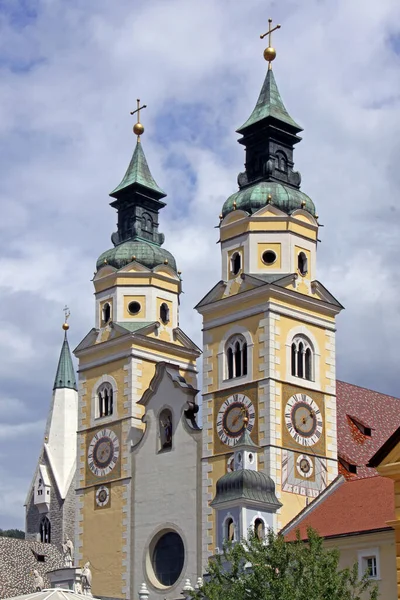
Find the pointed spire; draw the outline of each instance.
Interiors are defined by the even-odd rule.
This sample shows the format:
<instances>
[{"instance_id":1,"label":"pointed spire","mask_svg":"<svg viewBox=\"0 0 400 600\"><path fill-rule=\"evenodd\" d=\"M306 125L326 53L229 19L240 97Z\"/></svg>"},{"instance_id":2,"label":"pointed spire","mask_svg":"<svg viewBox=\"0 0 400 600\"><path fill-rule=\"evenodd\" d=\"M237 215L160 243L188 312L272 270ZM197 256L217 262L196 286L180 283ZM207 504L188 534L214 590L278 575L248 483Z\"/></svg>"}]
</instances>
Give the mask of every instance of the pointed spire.
<instances>
[{"instance_id":1,"label":"pointed spire","mask_svg":"<svg viewBox=\"0 0 400 600\"><path fill-rule=\"evenodd\" d=\"M257 123L268 117L272 117L288 124L300 131L303 129L291 118L284 105L276 83L273 71L269 69L266 76L256 105L247 121L236 131L243 134L248 127Z\"/></svg>"},{"instance_id":2,"label":"pointed spire","mask_svg":"<svg viewBox=\"0 0 400 600\"><path fill-rule=\"evenodd\" d=\"M250 447L252 448L256 448L258 447L253 441L246 426L241 435L238 439L234 446L235 451L240 448Z\"/></svg>"},{"instance_id":3,"label":"pointed spire","mask_svg":"<svg viewBox=\"0 0 400 600\"><path fill-rule=\"evenodd\" d=\"M67 337L67 331L69 326L66 322L62 325L65 332L64 340L61 351L54 383L53 390L59 388L69 388L77 391L76 379L72 359L71 353Z\"/></svg>"},{"instance_id":4,"label":"pointed spire","mask_svg":"<svg viewBox=\"0 0 400 600\"><path fill-rule=\"evenodd\" d=\"M131 185L138 184L156 193L158 198L161 198L166 196L165 192L157 185L150 171L140 140L138 139L134 152L127 170L121 182L109 195L113 197L118 197L118 193L130 187Z\"/></svg>"}]
</instances>

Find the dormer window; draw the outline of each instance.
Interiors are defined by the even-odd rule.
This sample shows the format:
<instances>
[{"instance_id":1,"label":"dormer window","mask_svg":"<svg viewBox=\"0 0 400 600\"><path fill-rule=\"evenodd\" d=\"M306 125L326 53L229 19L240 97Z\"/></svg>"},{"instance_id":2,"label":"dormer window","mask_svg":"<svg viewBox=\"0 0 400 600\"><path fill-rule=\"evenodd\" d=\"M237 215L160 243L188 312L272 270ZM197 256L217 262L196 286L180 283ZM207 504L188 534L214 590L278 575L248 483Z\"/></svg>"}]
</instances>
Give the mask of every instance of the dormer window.
<instances>
[{"instance_id":1,"label":"dormer window","mask_svg":"<svg viewBox=\"0 0 400 600\"><path fill-rule=\"evenodd\" d=\"M231 260L231 272L233 275L237 275L240 271L242 267L241 262L242 262L241 257L242 259L240 252L236 252L232 255Z\"/></svg>"},{"instance_id":2,"label":"dormer window","mask_svg":"<svg viewBox=\"0 0 400 600\"><path fill-rule=\"evenodd\" d=\"M348 473L353 474L357 474L357 465L344 458L339 455L338 459L340 464Z\"/></svg>"},{"instance_id":3,"label":"dormer window","mask_svg":"<svg viewBox=\"0 0 400 600\"><path fill-rule=\"evenodd\" d=\"M347 414L348 417L351 421L363 435L367 437L371 437L372 435L372 428L368 425L361 421L359 418L348 415Z\"/></svg>"}]
</instances>

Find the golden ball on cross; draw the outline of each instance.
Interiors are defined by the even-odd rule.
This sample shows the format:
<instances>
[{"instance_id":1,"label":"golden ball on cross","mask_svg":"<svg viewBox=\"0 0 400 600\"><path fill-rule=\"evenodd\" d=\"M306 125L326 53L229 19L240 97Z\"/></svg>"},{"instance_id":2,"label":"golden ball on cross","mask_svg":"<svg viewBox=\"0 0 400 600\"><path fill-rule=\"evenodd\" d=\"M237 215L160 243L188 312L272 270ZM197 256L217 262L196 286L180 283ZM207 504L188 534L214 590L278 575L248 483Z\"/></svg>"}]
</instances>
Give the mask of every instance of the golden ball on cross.
<instances>
[{"instance_id":1,"label":"golden ball on cross","mask_svg":"<svg viewBox=\"0 0 400 600\"><path fill-rule=\"evenodd\" d=\"M62 329L65 331L67 331L69 328L69 326L67 322L66 322L62 325Z\"/></svg>"},{"instance_id":2,"label":"golden ball on cross","mask_svg":"<svg viewBox=\"0 0 400 600\"><path fill-rule=\"evenodd\" d=\"M268 46L264 51L263 55L265 60L269 62L273 61L276 57L276 52L275 48Z\"/></svg>"},{"instance_id":3,"label":"golden ball on cross","mask_svg":"<svg viewBox=\"0 0 400 600\"><path fill-rule=\"evenodd\" d=\"M139 122L133 126L133 130L134 134L139 136L143 134L144 133L144 129L143 125Z\"/></svg>"}]
</instances>

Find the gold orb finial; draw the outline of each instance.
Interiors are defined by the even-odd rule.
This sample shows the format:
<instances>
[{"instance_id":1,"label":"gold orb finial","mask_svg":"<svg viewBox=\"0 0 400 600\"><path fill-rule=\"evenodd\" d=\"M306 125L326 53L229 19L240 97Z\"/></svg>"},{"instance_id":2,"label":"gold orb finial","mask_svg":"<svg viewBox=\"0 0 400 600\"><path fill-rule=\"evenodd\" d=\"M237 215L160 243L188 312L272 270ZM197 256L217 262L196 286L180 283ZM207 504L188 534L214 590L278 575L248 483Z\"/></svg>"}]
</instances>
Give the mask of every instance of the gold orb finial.
<instances>
[{"instance_id":1,"label":"gold orb finial","mask_svg":"<svg viewBox=\"0 0 400 600\"><path fill-rule=\"evenodd\" d=\"M269 26L268 31L264 34L260 35L261 40L268 35L268 47L264 51L263 55L265 60L269 63L269 69L273 69L271 63L276 57L276 51L272 44L272 32L281 28L280 23L273 28L271 28L272 20L270 17L268 20Z\"/></svg>"},{"instance_id":2,"label":"gold orb finial","mask_svg":"<svg viewBox=\"0 0 400 600\"><path fill-rule=\"evenodd\" d=\"M141 110L147 107L147 105L144 105L140 106L140 99L137 99L137 107L135 110L130 112L131 116L137 113L137 121L135 125L133 127L133 131L136 136L137 134L137 141L140 142L140 137L144 132L144 127L140 122L140 110Z\"/></svg>"},{"instance_id":3,"label":"gold orb finial","mask_svg":"<svg viewBox=\"0 0 400 600\"><path fill-rule=\"evenodd\" d=\"M237 205L235 200L233 203L233 209L236 210Z\"/></svg>"},{"instance_id":4,"label":"gold orb finial","mask_svg":"<svg viewBox=\"0 0 400 600\"><path fill-rule=\"evenodd\" d=\"M165 259L164 262L165 265L168 265L168 259Z\"/></svg>"},{"instance_id":5,"label":"gold orb finial","mask_svg":"<svg viewBox=\"0 0 400 600\"><path fill-rule=\"evenodd\" d=\"M139 122L137 122L133 127L133 131L135 135L139 136L143 134L144 132L144 126Z\"/></svg>"},{"instance_id":6,"label":"gold orb finial","mask_svg":"<svg viewBox=\"0 0 400 600\"><path fill-rule=\"evenodd\" d=\"M272 200L272 198L271 194L268 194L267 199L267 204L271 204Z\"/></svg>"}]
</instances>

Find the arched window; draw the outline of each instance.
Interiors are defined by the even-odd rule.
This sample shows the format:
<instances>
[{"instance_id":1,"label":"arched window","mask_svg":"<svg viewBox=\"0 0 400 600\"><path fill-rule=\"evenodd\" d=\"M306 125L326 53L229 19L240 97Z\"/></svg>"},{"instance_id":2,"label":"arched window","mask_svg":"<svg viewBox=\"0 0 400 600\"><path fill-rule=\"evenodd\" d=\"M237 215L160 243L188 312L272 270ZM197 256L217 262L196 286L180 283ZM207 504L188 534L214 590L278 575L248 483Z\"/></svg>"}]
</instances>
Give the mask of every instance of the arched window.
<instances>
[{"instance_id":1,"label":"arched window","mask_svg":"<svg viewBox=\"0 0 400 600\"><path fill-rule=\"evenodd\" d=\"M292 340L291 351L291 372L292 376L301 378L312 381L314 377L314 368L313 359L314 355L312 346L308 339L302 336L297 336Z\"/></svg>"},{"instance_id":2,"label":"arched window","mask_svg":"<svg viewBox=\"0 0 400 600\"><path fill-rule=\"evenodd\" d=\"M233 335L228 341L226 347L227 379L230 379L247 375L247 344L245 338L241 335Z\"/></svg>"},{"instance_id":3,"label":"arched window","mask_svg":"<svg viewBox=\"0 0 400 600\"><path fill-rule=\"evenodd\" d=\"M276 155L276 165L277 169L283 172L286 172L287 168L287 158L284 153L280 152L279 151Z\"/></svg>"},{"instance_id":4,"label":"arched window","mask_svg":"<svg viewBox=\"0 0 400 600\"><path fill-rule=\"evenodd\" d=\"M113 389L110 383L103 383L98 389L97 396L98 394L98 416L103 417L108 416L113 414Z\"/></svg>"},{"instance_id":5,"label":"arched window","mask_svg":"<svg viewBox=\"0 0 400 600\"><path fill-rule=\"evenodd\" d=\"M231 260L231 271L233 275L237 275L239 272L241 268L241 254L238 252L236 252L232 255Z\"/></svg>"},{"instance_id":6,"label":"arched window","mask_svg":"<svg viewBox=\"0 0 400 600\"><path fill-rule=\"evenodd\" d=\"M50 543L51 541L51 525L49 520L47 517L43 517L40 522L40 541L43 543Z\"/></svg>"},{"instance_id":7,"label":"arched window","mask_svg":"<svg viewBox=\"0 0 400 600\"><path fill-rule=\"evenodd\" d=\"M224 527L224 540L227 541L234 541L235 537L235 527L233 519L229 517L225 520Z\"/></svg>"},{"instance_id":8,"label":"arched window","mask_svg":"<svg viewBox=\"0 0 400 600\"><path fill-rule=\"evenodd\" d=\"M256 536L259 540L263 540L265 537L265 525L264 521L260 518L257 518L254 523L254 532Z\"/></svg>"},{"instance_id":9,"label":"arched window","mask_svg":"<svg viewBox=\"0 0 400 600\"><path fill-rule=\"evenodd\" d=\"M163 450L172 448L173 430L172 414L171 410L166 408L160 413L159 420L159 426L160 444L161 450Z\"/></svg>"},{"instance_id":10,"label":"arched window","mask_svg":"<svg viewBox=\"0 0 400 600\"><path fill-rule=\"evenodd\" d=\"M142 216L142 233L144 233L146 238L147 237L152 237L153 231L153 220L149 214L145 212Z\"/></svg>"},{"instance_id":11,"label":"arched window","mask_svg":"<svg viewBox=\"0 0 400 600\"><path fill-rule=\"evenodd\" d=\"M104 304L102 311L103 322L106 323L108 323L111 317L111 307L109 303L108 302Z\"/></svg>"},{"instance_id":12,"label":"arched window","mask_svg":"<svg viewBox=\"0 0 400 600\"><path fill-rule=\"evenodd\" d=\"M162 303L160 307L160 318L163 324L164 324L168 323L170 319L169 312L170 312L169 309L168 305L166 303Z\"/></svg>"},{"instance_id":13,"label":"arched window","mask_svg":"<svg viewBox=\"0 0 400 600\"><path fill-rule=\"evenodd\" d=\"M308 261L307 256L304 252L300 252L298 255L298 270L301 275L304 276L307 274L308 270Z\"/></svg>"}]
</instances>

